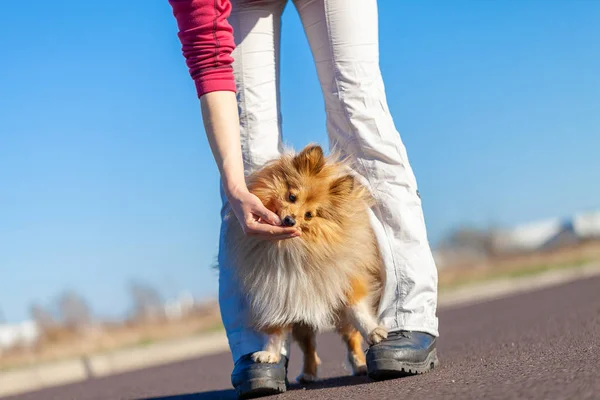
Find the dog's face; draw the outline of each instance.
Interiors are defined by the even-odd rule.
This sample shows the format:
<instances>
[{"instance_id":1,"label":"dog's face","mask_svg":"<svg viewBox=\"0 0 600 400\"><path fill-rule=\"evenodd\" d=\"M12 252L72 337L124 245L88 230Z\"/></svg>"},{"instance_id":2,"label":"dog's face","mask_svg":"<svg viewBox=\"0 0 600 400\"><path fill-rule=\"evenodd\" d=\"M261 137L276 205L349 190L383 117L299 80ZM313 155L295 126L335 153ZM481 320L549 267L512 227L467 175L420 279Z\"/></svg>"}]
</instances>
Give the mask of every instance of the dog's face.
<instances>
[{"instance_id":1,"label":"dog's face","mask_svg":"<svg viewBox=\"0 0 600 400\"><path fill-rule=\"evenodd\" d=\"M249 184L250 191L258 196L266 207L277 214L285 226L296 227L302 231L303 235L324 233L325 229L330 231L335 226L341 226L350 207L352 207L353 194L357 185L355 178L347 173L343 166L333 163L327 164L321 146L308 146L297 155L292 157L284 157L268 165L256 173L252 178Z\"/></svg>"}]
</instances>

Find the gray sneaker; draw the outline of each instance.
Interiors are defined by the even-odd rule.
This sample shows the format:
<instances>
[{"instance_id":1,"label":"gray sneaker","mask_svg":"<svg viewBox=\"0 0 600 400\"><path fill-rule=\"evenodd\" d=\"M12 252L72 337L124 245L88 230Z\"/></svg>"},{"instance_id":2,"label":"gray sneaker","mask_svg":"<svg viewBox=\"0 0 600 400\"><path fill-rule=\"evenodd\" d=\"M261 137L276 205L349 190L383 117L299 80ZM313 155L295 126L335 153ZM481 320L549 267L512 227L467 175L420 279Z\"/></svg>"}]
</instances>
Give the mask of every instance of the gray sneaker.
<instances>
[{"instance_id":1,"label":"gray sneaker","mask_svg":"<svg viewBox=\"0 0 600 400\"><path fill-rule=\"evenodd\" d=\"M426 373L436 368L439 364L436 346L436 337L426 333L414 331L396 331L388 333L388 338L377 344L370 347L367 351L366 358L368 374L372 379L377 380L390 379Z\"/></svg>"},{"instance_id":2,"label":"gray sneaker","mask_svg":"<svg viewBox=\"0 0 600 400\"><path fill-rule=\"evenodd\" d=\"M282 393L286 391L288 384L287 376L288 358L283 355L279 364L261 363L255 362L251 357L252 354L248 354L241 357L236 362L231 377L231 382L237 393L239 399L246 399L271 395Z\"/></svg>"}]
</instances>

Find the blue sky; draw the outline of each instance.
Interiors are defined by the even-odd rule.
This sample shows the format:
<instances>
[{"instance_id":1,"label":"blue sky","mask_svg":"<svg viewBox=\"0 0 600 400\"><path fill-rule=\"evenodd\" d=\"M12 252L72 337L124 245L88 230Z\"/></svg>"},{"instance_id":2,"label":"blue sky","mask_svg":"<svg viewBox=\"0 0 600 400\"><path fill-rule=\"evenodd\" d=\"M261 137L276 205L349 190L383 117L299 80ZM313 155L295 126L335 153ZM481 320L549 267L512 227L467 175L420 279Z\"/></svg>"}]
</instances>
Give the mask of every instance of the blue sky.
<instances>
[{"instance_id":1,"label":"blue sky","mask_svg":"<svg viewBox=\"0 0 600 400\"><path fill-rule=\"evenodd\" d=\"M215 260L219 220L218 176L204 133L195 92L180 51L175 22L168 2L143 0L90 2L69 0L54 2L39 1L6 3L0 18L0 308L9 322L26 318L31 301L50 303L62 289L75 289L83 293L99 316L121 316L130 306L125 284L134 277L157 286L169 297L186 288L202 299L217 293L217 276L209 267ZM391 110L404 141L422 193L428 230L433 243L456 225L512 224L600 208L600 50L600 1L394 1L380 1L381 64ZM326 143L324 107L310 52L294 8L290 4L284 14L282 50L282 100L285 140L299 148L311 141Z\"/></svg>"}]
</instances>

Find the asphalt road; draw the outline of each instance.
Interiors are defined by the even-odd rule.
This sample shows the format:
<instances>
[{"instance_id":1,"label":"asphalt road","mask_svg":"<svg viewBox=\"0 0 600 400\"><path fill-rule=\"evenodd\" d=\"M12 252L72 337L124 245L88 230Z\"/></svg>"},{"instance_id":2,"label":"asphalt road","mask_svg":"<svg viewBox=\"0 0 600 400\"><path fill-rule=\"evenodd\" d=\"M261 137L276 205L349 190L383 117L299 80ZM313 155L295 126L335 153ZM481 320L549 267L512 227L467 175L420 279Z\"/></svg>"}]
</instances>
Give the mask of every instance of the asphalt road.
<instances>
[{"instance_id":1,"label":"asphalt road","mask_svg":"<svg viewBox=\"0 0 600 400\"><path fill-rule=\"evenodd\" d=\"M458 308L443 309L439 312L441 337L439 342L440 368L426 375L382 382L372 382L366 377L350 377L344 363L344 352L341 342L336 336L327 334L318 338L318 349L323 363L321 368L322 382L311 386L293 385L287 393L276 397L277 400L292 399L517 399L600 399L600 276L521 295ZM45 390L10 398L22 400L116 400L120 399L187 400L235 399L235 394L230 388L229 378L232 362L228 353L211 356ZM292 381L300 369L299 351L295 346L292 350L289 376Z\"/></svg>"}]
</instances>

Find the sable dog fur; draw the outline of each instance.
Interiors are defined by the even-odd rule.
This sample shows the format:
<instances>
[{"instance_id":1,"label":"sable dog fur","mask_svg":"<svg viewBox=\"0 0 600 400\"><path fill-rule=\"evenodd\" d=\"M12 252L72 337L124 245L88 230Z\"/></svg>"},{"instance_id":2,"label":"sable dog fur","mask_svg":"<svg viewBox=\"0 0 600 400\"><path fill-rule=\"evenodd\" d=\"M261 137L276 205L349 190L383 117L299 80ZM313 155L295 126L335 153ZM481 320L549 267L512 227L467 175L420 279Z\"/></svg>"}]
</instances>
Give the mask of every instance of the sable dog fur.
<instances>
[{"instance_id":1,"label":"sable dog fur","mask_svg":"<svg viewBox=\"0 0 600 400\"><path fill-rule=\"evenodd\" d=\"M384 270L377 243L368 215L372 200L370 193L352 173L346 164L332 157L325 157L320 146L310 144L298 154L285 155L269 163L248 177L248 189L258 197L267 208L275 213L283 220L287 217L301 233L300 237L273 241L245 235L237 221L227 224L226 238L229 255L235 268L235 274L250 304L250 325L268 335L268 340L263 350L253 354L254 361L275 363L280 360L282 346L290 331L304 353L304 367L298 381L312 381L317 379L317 368L320 362L316 352L315 332L334 326L347 344L349 360L355 374L366 374L365 358L361 345L361 334L369 344L377 343L387 337L387 332L378 322L376 316L384 279ZM226 218L236 218L230 212Z\"/></svg>"}]
</instances>

